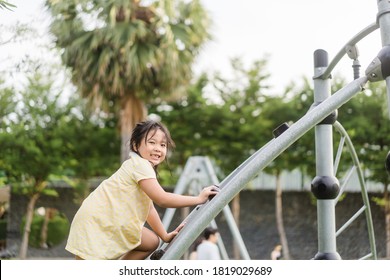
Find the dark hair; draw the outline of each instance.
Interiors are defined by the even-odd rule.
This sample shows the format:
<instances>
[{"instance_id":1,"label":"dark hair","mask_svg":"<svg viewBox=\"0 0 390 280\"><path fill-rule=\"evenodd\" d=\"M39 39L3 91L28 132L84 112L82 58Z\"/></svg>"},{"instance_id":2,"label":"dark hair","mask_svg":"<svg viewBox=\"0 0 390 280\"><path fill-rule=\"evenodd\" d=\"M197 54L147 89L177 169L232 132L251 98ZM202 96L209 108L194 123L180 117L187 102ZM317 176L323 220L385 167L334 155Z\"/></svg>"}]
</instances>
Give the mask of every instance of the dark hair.
<instances>
[{"instance_id":1,"label":"dark hair","mask_svg":"<svg viewBox=\"0 0 390 280\"><path fill-rule=\"evenodd\" d=\"M208 240L210 236L211 235L216 234L218 231L218 229L209 227L205 229L203 235L206 240Z\"/></svg>"},{"instance_id":2,"label":"dark hair","mask_svg":"<svg viewBox=\"0 0 390 280\"><path fill-rule=\"evenodd\" d=\"M196 251L198 247L205 239L203 237L199 237L193 244L192 249L194 251Z\"/></svg>"},{"instance_id":3,"label":"dark hair","mask_svg":"<svg viewBox=\"0 0 390 280\"><path fill-rule=\"evenodd\" d=\"M132 131L132 135L130 141L130 150L134 152L138 153L138 149L141 145L141 141L144 140L146 144L148 134L152 133L151 137L155 134L158 129L162 131L165 134L167 143L167 152L171 151L175 146L175 144L171 137L169 130L161 123L157 121L156 121L149 120L138 123Z\"/></svg>"}]
</instances>

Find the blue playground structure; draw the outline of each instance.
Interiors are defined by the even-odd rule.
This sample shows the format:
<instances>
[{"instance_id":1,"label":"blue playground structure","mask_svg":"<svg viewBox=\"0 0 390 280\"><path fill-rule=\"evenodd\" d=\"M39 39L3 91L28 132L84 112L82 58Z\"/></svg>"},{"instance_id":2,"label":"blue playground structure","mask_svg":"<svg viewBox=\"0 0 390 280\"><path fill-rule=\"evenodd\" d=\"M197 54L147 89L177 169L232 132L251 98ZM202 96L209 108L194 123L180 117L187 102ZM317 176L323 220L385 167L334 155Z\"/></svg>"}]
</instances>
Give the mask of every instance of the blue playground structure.
<instances>
[{"instance_id":1,"label":"blue playground structure","mask_svg":"<svg viewBox=\"0 0 390 280\"><path fill-rule=\"evenodd\" d=\"M370 251L360 259L377 259L374 234L369 203L366 189L358 158L351 141L341 124L337 122L337 109L357 94L363 90L366 83L371 82L386 81L387 89L389 117L390 117L390 1L377 0L378 11L376 21L364 29L347 42L329 64L327 51L319 49L314 52L314 102L308 112L296 122L290 126L283 124L274 131L274 138L256 152L239 166L219 184L209 168L205 167L212 184L217 184L221 191L210 201L195 208L188 216L184 227L171 243L162 245L160 249L152 255L151 259L180 259L189 247L207 226L213 223L214 218L223 210L235 239L239 245L242 259L250 259L238 230L233 221L227 205L256 175L266 167L291 145L311 129L315 128L316 162L316 176L311 183L311 190L317 200L318 240L318 251L312 259L319 260L325 259L332 260L342 259L337 250L336 239L343 231L351 223L361 214L365 214L369 235ZM361 187L363 206L350 220L337 230L335 220L335 206L344 189L336 177L337 169L344 143L349 151L353 164L347 177L353 172L357 172ZM359 66L356 62L358 54L356 46L358 42L377 29L381 32L382 48L367 68L363 77L359 77ZM343 88L331 95L330 86L331 72L345 54L354 60L354 80ZM333 128L341 134L340 146L335 158L333 154ZM176 192L183 193L191 182L191 176L182 177L184 181L178 183ZM169 226L173 213L168 210L163 220L164 226ZM390 168L390 152L384 161L388 172ZM193 168L187 174L196 173ZM203 161L202 165L207 166L207 160Z\"/></svg>"}]
</instances>

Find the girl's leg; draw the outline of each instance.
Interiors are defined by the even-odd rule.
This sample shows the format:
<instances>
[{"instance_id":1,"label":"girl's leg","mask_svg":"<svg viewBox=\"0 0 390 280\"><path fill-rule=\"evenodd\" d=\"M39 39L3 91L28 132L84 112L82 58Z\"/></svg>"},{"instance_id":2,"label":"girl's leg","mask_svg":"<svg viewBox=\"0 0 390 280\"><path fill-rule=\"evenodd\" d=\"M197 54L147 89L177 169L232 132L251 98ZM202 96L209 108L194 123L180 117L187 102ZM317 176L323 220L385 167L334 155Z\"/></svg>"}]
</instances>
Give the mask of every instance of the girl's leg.
<instances>
[{"instance_id":1,"label":"girl's leg","mask_svg":"<svg viewBox=\"0 0 390 280\"><path fill-rule=\"evenodd\" d=\"M139 246L123 255L120 259L123 260L140 260L144 259L152 253L158 248L160 241L157 235L152 231L144 227L142 231L141 239L141 243Z\"/></svg>"}]
</instances>

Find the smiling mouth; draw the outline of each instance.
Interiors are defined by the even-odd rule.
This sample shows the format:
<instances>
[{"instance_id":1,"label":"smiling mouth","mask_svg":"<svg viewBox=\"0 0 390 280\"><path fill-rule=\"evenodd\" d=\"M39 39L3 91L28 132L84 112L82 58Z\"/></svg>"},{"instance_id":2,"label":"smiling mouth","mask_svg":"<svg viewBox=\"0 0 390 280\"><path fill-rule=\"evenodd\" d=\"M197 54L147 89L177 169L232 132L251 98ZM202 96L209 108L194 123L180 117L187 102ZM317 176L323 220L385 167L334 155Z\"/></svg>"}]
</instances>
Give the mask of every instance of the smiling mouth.
<instances>
[{"instance_id":1,"label":"smiling mouth","mask_svg":"<svg viewBox=\"0 0 390 280\"><path fill-rule=\"evenodd\" d=\"M151 155L151 158L155 160L160 160L161 156L159 155Z\"/></svg>"}]
</instances>

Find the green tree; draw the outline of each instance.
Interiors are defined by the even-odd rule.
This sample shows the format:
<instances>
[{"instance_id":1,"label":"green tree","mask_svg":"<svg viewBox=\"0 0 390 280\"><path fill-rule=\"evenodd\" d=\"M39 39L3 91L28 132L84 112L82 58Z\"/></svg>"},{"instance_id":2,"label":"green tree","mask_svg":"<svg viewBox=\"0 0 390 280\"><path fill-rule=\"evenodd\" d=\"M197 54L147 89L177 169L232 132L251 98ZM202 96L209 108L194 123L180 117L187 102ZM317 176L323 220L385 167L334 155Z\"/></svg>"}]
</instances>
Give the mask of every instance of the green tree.
<instances>
[{"instance_id":1,"label":"green tree","mask_svg":"<svg viewBox=\"0 0 390 280\"><path fill-rule=\"evenodd\" d=\"M208 79L204 74L189 87L186 95L176 99L158 104L154 103L148 105L150 114L158 115L161 119L168 127L176 144L176 148L169 159L169 169L176 171L180 171L190 156L199 155L210 155L210 150L213 149L211 142L214 134L213 127L208 126L212 120L212 116L216 106L207 102L207 99L203 98L202 93L203 89L208 83ZM161 172L162 178L162 183L168 185L174 185L179 177L176 172L163 177L164 173L163 168Z\"/></svg>"},{"instance_id":2,"label":"green tree","mask_svg":"<svg viewBox=\"0 0 390 280\"><path fill-rule=\"evenodd\" d=\"M72 117L60 120L62 129L60 137L67 140L65 144L64 165L64 170L61 178L74 188L75 192L75 203L80 204L89 193L92 184L98 183L109 175L118 168L119 157L118 153L120 140L116 129L117 121L116 117L114 113L109 113L98 110L91 110L85 99L78 99L76 95L72 95L68 104L72 104Z\"/></svg>"},{"instance_id":3,"label":"green tree","mask_svg":"<svg viewBox=\"0 0 390 280\"><path fill-rule=\"evenodd\" d=\"M299 169L303 176L307 175L314 178L316 173L315 166L315 141L314 128L302 136L288 151L289 157L288 159L289 169ZM314 100L314 92L311 83L307 78L303 78L302 82L302 86L298 88L294 85L286 88L286 95L289 96L291 105L290 119L286 119L285 121L289 121L296 122L310 110Z\"/></svg>"},{"instance_id":4,"label":"green tree","mask_svg":"<svg viewBox=\"0 0 390 280\"><path fill-rule=\"evenodd\" d=\"M36 202L42 194L47 195L58 195L54 189L47 187L55 180L62 179L66 176L79 192L78 201L82 201L89 189L88 179L95 176L104 177L110 174L117 168L119 147L116 130L116 120L113 115L99 114L90 111L85 105L85 101L71 97L65 104L61 90L55 88L50 80L37 73L29 78L27 86L17 90L9 87L2 87L0 91L0 146L2 147L0 161L0 169L5 172L8 184L12 185L14 190L29 197L20 254L20 258L26 258L30 229Z\"/></svg>"},{"instance_id":5,"label":"green tree","mask_svg":"<svg viewBox=\"0 0 390 280\"><path fill-rule=\"evenodd\" d=\"M216 74L210 78L203 74L189 89L187 95L172 101L149 105L149 112L160 116L163 122L167 124L177 145L172 158L172 167L183 166L189 157L193 155L206 155L213 159L225 175L232 171L272 137L272 131L264 133L267 121L262 115L262 107L266 97L267 85L266 60L257 61L246 68L239 59L232 60L233 78L226 78L219 74Z\"/></svg>"},{"instance_id":6,"label":"green tree","mask_svg":"<svg viewBox=\"0 0 390 280\"><path fill-rule=\"evenodd\" d=\"M190 1L176 1L172 0L158 1L121 0L109 1L88 1L84 0L60 1L47 0L46 4L53 16L51 30L55 38L56 46L63 51L62 59L65 65L71 69L73 82L79 89L83 97L87 98L94 104L100 107L113 101L117 108L121 133L121 157L122 161L127 158L129 148L127 144L135 124L146 117L145 102L165 96L179 94L192 77L191 66L202 45L209 37L207 30L209 23L208 16L198 0Z\"/></svg>"},{"instance_id":7,"label":"green tree","mask_svg":"<svg viewBox=\"0 0 390 280\"><path fill-rule=\"evenodd\" d=\"M11 10L11 8L15 8L16 6L8 2L1 0L0 1L0 8L2 9L6 9Z\"/></svg>"},{"instance_id":8,"label":"green tree","mask_svg":"<svg viewBox=\"0 0 390 280\"><path fill-rule=\"evenodd\" d=\"M29 202L27 207L25 228L20 253L20 258L26 258L29 234L35 204L42 193L56 195L56 193L47 189L49 175L59 171L63 165L63 161L62 157L64 146L64 140L59 136L61 133L61 128L58 124L60 119L67 118L70 113L70 107L58 107L59 95L49 94L53 85L49 82L44 82L44 78L38 74L30 77L27 86L21 90L9 89L0 90L2 101L4 96L8 105L6 105L7 110L2 112L0 128L0 145L2 148L1 154L0 169L5 171L10 184L24 194L29 195ZM8 94L12 92L12 97ZM11 107L14 111L10 112Z\"/></svg>"},{"instance_id":9,"label":"green tree","mask_svg":"<svg viewBox=\"0 0 390 280\"><path fill-rule=\"evenodd\" d=\"M66 145L67 151L66 158L71 160L65 164L70 176L79 178L88 179L92 177L97 177L106 176L112 173L112 171L118 167L118 162L119 140L116 131L117 120L114 114L100 111L91 111L84 100L71 97L68 104L72 106L72 116L67 119L60 120L60 125L63 126L61 137L68 138Z\"/></svg>"},{"instance_id":10,"label":"green tree","mask_svg":"<svg viewBox=\"0 0 390 280\"><path fill-rule=\"evenodd\" d=\"M248 66L245 66L241 59L235 58L231 62L233 72L232 77L226 78L217 73L212 81L214 87L217 95L223 101L217 106L218 110L214 112L213 129L215 136L213 137L216 141L214 145L215 152L212 154L226 173L230 173L257 150L272 138L272 131L267 131L269 121L264 115L264 108L267 98L267 92L269 88L268 81L269 75L266 68L267 63L267 59L256 60Z\"/></svg>"},{"instance_id":11,"label":"green tree","mask_svg":"<svg viewBox=\"0 0 390 280\"><path fill-rule=\"evenodd\" d=\"M386 249L386 257L390 259L390 209L389 186L390 182L389 177L385 169L385 160L390 148L390 128L387 111L386 90L384 83L369 83L365 91L361 93L343 106L340 115L340 119L353 141L363 168L365 172L366 179L371 181L380 183L384 186L383 198L378 198L374 201L383 207L385 214L386 234L387 238Z\"/></svg>"}]
</instances>

